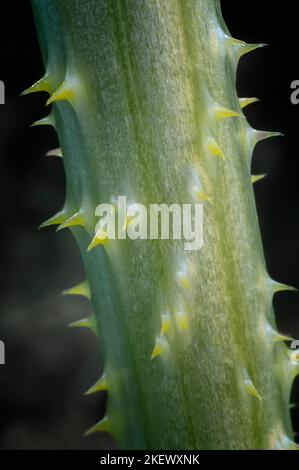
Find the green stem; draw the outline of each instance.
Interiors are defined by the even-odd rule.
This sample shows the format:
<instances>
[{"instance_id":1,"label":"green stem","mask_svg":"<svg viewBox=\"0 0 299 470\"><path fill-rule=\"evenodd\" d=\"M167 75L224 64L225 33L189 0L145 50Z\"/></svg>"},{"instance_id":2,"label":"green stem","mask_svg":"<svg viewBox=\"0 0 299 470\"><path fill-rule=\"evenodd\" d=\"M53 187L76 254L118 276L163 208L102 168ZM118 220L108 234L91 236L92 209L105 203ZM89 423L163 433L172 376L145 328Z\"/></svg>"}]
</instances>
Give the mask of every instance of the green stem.
<instances>
[{"instance_id":1,"label":"green stem","mask_svg":"<svg viewBox=\"0 0 299 470\"><path fill-rule=\"evenodd\" d=\"M254 48L232 38L223 21L218 0L32 0L46 68L46 78L30 91L49 91L62 152L67 181L67 195L64 208L52 222L69 226L78 243L86 270L101 350L105 358L105 387L109 396L107 416L94 430L110 430L122 448L163 449L199 449L292 448L292 433L288 408L291 383L298 370L276 329L272 306L272 294L287 287L270 280L266 269L256 214L250 167L252 151L257 142L268 135L253 130L244 118L235 89L235 76L239 57ZM204 203L204 244L200 251L185 251L182 240L110 240L87 251L95 230L97 204L114 201L120 195L126 196L129 203Z\"/></svg>"}]
</instances>

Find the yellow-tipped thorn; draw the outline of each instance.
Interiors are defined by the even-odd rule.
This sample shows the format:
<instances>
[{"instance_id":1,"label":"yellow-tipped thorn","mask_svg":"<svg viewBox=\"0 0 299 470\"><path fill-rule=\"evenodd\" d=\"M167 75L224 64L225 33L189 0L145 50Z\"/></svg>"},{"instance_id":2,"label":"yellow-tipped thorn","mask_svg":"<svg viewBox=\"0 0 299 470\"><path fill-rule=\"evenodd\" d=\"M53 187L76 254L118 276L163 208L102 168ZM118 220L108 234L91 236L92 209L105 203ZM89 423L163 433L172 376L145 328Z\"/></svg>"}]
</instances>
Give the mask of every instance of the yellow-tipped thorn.
<instances>
[{"instance_id":1,"label":"yellow-tipped thorn","mask_svg":"<svg viewBox=\"0 0 299 470\"><path fill-rule=\"evenodd\" d=\"M243 385L247 393L248 393L254 397L261 401L262 399L260 395L249 376L247 376L243 381Z\"/></svg>"},{"instance_id":2,"label":"yellow-tipped thorn","mask_svg":"<svg viewBox=\"0 0 299 470\"><path fill-rule=\"evenodd\" d=\"M265 174L251 175L251 180L253 184L263 179L267 176L266 172Z\"/></svg>"},{"instance_id":3,"label":"yellow-tipped thorn","mask_svg":"<svg viewBox=\"0 0 299 470\"><path fill-rule=\"evenodd\" d=\"M70 227L79 226L84 226L84 218L82 214L83 213L78 212L76 213L61 224L59 226L57 229L57 231Z\"/></svg>"},{"instance_id":4,"label":"yellow-tipped thorn","mask_svg":"<svg viewBox=\"0 0 299 470\"><path fill-rule=\"evenodd\" d=\"M111 424L110 418L107 416L105 416L105 417L89 429L84 433L84 436L88 436L94 433L101 432L111 432L112 429Z\"/></svg>"},{"instance_id":5,"label":"yellow-tipped thorn","mask_svg":"<svg viewBox=\"0 0 299 470\"><path fill-rule=\"evenodd\" d=\"M92 316L86 318L72 322L67 326L70 328L81 328L81 327L90 329L95 332L96 332L96 327L95 322Z\"/></svg>"},{"instance_id":6,"label":"yellow-tipped thorn","mask_svg":"<svg viewBox=\"0 0 299 470\"><path fill-rule=\"evenodd\" d=\"M156 339L154 348L151 355L151 360L152 360L156 357L161 355L166 352L168 348L168 344L165 338L160 336L159 335Z\"/></svg>"},{"instance_id":7,"label":"yellow-tipped thorn","mask_svg":"<svg viewBox=\"0 0 299 470\"><path fill-rule=\"evenodd\" d=\"M83 282L70 288L63 291L62 294L63 295L77 295L85 297L89 299L90 299L90 289L89 284L87 281L83 281Z\"/></svg>"},{"instance_id":8,"label":"yellow-tipped thorn","mask_svg":"<svg viewBox=\"0 0 299 470\"><path fill-rule=\"evenodd\" d=\"M189 289L190 287L190 281L188 275L183 272L178 272L176 275L177 281L179 285L185 289Z\"/></svg>"},{"instance_id":9,"label":"yellow-tipped thorn","mask_svg":"<svg viewBox=\"0 0 299 470\"><path fill-rule=\"evenodd\" d=\"M153 359L158 356L162 354L162 348L160 344L155 344L155 346L153 350L151 355L151 359Z\"/></svg>"},{"instance_id":10,"label":"yellow-tipped thorn","mask_svg":"<svg viewBox=\"0 0 299 470\"><path fill-rule=\"evenodd\" d=\"M109 238L100 238L95 235L93 239L91 241L87 248L87 252L89 252L97 246L99 245L103 245L107 243L108 239Z\"/></svg>"},{"instance_id":11,"label":"yellow-tipped thorn","mask_svg":"<svg viewBox=\"0 0 299 470\"><path fill-rule=\"evenodd\" d=\"M197 200L201 202L212 202L210 196L209 196L203 191L196 189L195 190L195 195Z\"/></svg>"},{"instance_id":12,"label":"yellow-tipped thorn","mask_svg":"<svg viewBox=\"0 0 299 470\"><path fill-rule=\"evenodd\" d=\"M297 288L281 283L277 282L273 280L271 280L271 281L273 292L274 293L285 291L297 291Z\"/></svg>"},{"instance_id":13,"label":"yellow-tipped thorn","mask_svg":"<svg viewBox=\"0 0 299 470\"><path fill-rule=\"evenodd\" d=\"M280 333L276 330L269 324L266 327L267 334L272 338L274 342L289 341L293 341L293 337L292 339L290 336Z\"/></svg>"},{"instance_id":14,"label":"yellow-tipped thorn","mask_svg":"<svg viewBox=\"0 0 299 470\"><path fill-rule=\"evenodd\" d=\"M265 43L261 43L251 44L243 43L243 45L241 49L240 50L240 57L257 49L269 46L270 45Z\"/></svg>"},{"instance_id":15,"label":"yellow-tipped thorn","mask_svg":"<svg viewBox=\"0 0 299 470\"><path fill-rule=\"evenodd\" d=\"M262 399L259 393L254 385L252 380L249 375L247 369L243 369L243 371L242 384L246 392L256 398L261 401Z\"/></svg>"},{"instance_id":16,"label":"yellow-tipped thorn","mask_svg":"<svg viewBox=\"0 0 299 470\"><path fill-rule=\"evenodd\" d=\"M212 153L212 155L225 159L224 153L214 138L209 138L208 141L207 146L208 150Z\"/></svg>"},{"instance_id":17,"label":"yellow-tipped thorn","mask_svg":"<svg viewBox=\"0 0 299 470\"><path fill-rule=\"evenodd\" d=\"M274 333L273 338L275 342L288 341L290 342L294 340L295 339L291 337L278 332L279 331L274 331Z\"/></svg>"},{"instance_id":18,"label":"yellow-tipped thorn","mask_svg":"<svg viewBox=\"0 0 299 470\"><path fill-rule=\"evenodd\" d=\"M55 124L54 117L51 113L49 115L43 118L32 123L30 127L34 127L42 125L50 125L55 128Z\"/></svg>"},{"instance_id":19,"label":"yellow-tipped thorn","mask_svg":"<svg viewBox=\"0 0 299 470\"><path fill-rule=\"evenodd\" d=\"M162 336L168 332L170 330L171 326L171 317L169 313L167 312L168 313L163 313L161 316L161 323L160 336Z\"/></svg>"},{"instance_id":20,"label":"yellow-tipped thorn","mask_svg":"<svg viewBox=\"0 0 299 470\"><path fill-rule=\"evenodd\" d=\"M255 103L256 102L260 102L260 99L256 97L251 97L253 98L239 98L239 101L241 109L243 109L251 104Z\"/></svg>"},{"instance_id":21,"label":"yellow-tipped thorn","mask_svg":"<svg viewBox=\"0 0 299 470\"><path fill-rule=\"evenodd\" d=\"M61 148L58 147L58 148L53 149L48 151L46 154L47 157L58 157L62 158L63 155L62 154Z\"/></svg>"},{"instance_id":22,"label":"yellow-tipped thorn","mask_svg":"<svg viewBox=\"0 0 299 470\"><path fill-rule=\"evenodd\" d=\"M40 225L38 228L39 229L47 227L54 225L59 225L63 223L67 218L67 214L66 216L65 212L59 212L52 217L41 224Z\"/></svg>"},{"instance_id":23,"label":"yellow-tipped thorn","mask_svg":"<svg viewBox=\"0 0 299 470\"><path fill-rule=\"evenodd\" d=\"M49 78L46 76L43 77L31 86L23 91L20 95L20 96L24 96L31 93L38 92L42 92L44 91L50 93L51 88L51 84Z\"/></svg>"},{"instance_id":24,"label":"yellow-tipped thorn","mask_svg":"<svg viewBox=\"0 0 299 470\"><path fill-rule=\"evenodd\" d=\"M218 120L222 120L228 118L234 117L238 117L245 118L245 117L243 114L225 107L216 107L214 113L216 119Z\"/></svg>"},{"instance_id":25,"label":"yellow-tipped thorn","mask_svg":"<svg viewBox=\"0 0 299 470\"><path fill-rule=\"evenodd\" d=\"M268 46L269 45L265 43L249 44L248 44L240 40L233 38L228 38L227 41L227 45L230 46L236 47L238 51L239 58L246 54L255 50L262 47Z\"/></svg>"},{"instance_id":26,"label":"yellow-tipped thorn","mask_svg":"<svg viewBox=\"0 0 299 470\"><path fill-rule=\"evenodd\" d=\"M55 102L64 100L71 101L74 97L75 94L74 87L70 85L67 81L64 81L57 89L49 98L46 103L46 105L48 105Z\"/></svg>"},{"instance_id":27,"label":"yellow-tipped thorn","mask_svg":"<svg viewBox=\"0 0 299 470\"><path fill-rule=\"evenodd\" d=\"M181 311L179 311L175 313L175 319L176 325L179 330L184 331L188 330L189 326L189 321L188 317L186 313Z\"/></svg>"},{"instance_id":28,"label":"yellow-tipped thorn","mask_svg":"<svg viewBox=\"0 0 299 470\"><path fill-rule=\"evenodd\" d=\"M108 389L108 382L106 374L103 374L101 378L90 388L85 392L84 391L84 395L88 395L102 391L107 391Z\"/></svg>"}]
</instances>

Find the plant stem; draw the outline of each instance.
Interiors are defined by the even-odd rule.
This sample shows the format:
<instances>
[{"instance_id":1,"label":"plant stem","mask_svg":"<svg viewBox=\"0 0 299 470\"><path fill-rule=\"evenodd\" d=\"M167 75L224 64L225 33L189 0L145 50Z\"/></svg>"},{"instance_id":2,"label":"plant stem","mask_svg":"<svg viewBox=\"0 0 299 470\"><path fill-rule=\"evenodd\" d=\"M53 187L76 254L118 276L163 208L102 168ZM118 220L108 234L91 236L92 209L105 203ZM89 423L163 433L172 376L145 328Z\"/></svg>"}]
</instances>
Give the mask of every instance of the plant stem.
<instances>
[{"instance_id":1,"label":"plant stem","mask_svg":"<svg viewBox=\"0 0 299 470\"><path fill-rule=\"evenodd\" d=\"M288 408L291 383L299 365L291 363L287 348L277 332L272 307L273 294L284 287L270 279L266 269L257 218L250 169L251 156L256 143L269 135L253 130L244 117L235 88L236 69L240 56L254 48L231 37L223 21L218 0L32 0L46 69L45 80L30 91L43 89L49 92L62 151L67 180L66 203L55 222L70 228L78 243L88 279L108 386L108 415L94 430L110 430L121 447L136 449L267 449L292 447L292 433ZM204 244L200 251L185 251L182 240L110 240L87 252L97 221L95 210L98 204L115 200L120 195L126 195L128 202L177 204L202 202L204 206Z\"/></svg>"}]
</instances>

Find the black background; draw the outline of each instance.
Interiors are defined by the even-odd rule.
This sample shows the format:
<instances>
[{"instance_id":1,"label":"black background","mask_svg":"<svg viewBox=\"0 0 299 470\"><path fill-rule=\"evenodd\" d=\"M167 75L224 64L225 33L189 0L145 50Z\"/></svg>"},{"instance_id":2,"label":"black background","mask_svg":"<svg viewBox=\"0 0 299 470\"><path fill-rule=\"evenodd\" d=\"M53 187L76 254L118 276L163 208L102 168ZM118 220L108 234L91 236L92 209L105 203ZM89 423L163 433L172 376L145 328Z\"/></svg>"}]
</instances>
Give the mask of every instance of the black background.
<instances>
[{"instance_id":1,"label":"black background","mask_svg":"<svg viewBox=\"0 0 299 470\"><path fill-rule=\"evenodd\" d=\"M43 93L20 98L20 93L44 74L30 4L27 0L1 1L0 36L0 78L6 85L6 104L0 106L1 232L0 256L1 264L0 339L6 343L6 366L0 366L0 449L97 449L114 446L107 435L84 438L82 433L103 415L106 396L100 393L92 397L82 397L82 393L97 379L101 371L97 340L87 331L64 328L67 324L88 314L88 304L84 299L60 296L62 290L82 280L84 276L77 248L70 234L66 230L54 235L53 230L36 231L38 225L61 208L64 198L64 176L61 161L55 158L44 158L45 153L57 144L55 133L47 127L29 128L31 123L45 115ZM260 143L255 150L253 160L253 173L268 173L267 178L255 185L256 199L268 270L274 279L299 287L299 214L297 209L299 200L298 172L299 146L299 107L290 103L290 83L299 77L298 53L299 45L297 2L238 1L222 0L224 18L232 34L237 38L250 42L265 42L271 46L256 51L242 59L238 71L238 92L240 96L258 96L262 101L246 109L248 120L255 128L282 131L285 136ZM277 322L280 330L299 339L299 293L280 293L274 300ZM295 408L292 412L295 431L299 431L299 412ZM292 393L292 400L299 402L298 379Z\"/></svg>"}]
</instances>

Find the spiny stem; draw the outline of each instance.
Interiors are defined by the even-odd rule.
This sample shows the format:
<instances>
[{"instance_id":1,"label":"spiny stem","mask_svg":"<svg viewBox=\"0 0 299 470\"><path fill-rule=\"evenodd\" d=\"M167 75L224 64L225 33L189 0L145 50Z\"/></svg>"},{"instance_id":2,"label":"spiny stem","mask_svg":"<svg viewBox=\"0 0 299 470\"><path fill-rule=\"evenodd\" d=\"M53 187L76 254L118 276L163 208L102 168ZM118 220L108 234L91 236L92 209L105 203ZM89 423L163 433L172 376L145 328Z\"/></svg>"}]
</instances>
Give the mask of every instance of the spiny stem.
<instances>
[{"instance_id":1,"label":"spiny stem","mask_svg":"<svg viewBox=\"0 0 299 470\"><path fill-rule=\"evenodd\" d=\"M60 213L44 225L58 224L60 229L69 227L78 243L86 271L94 314L90 322L83 321L81 326L90 326L98 332L101 351L105 359L105 377L93 389L108 389L109 403L106 417L89 431L110 431L123 448L230 449L260 448L265 449L294 447L288 407L291 384L299 365L290 360L289 352L276 328L272 307L273 294L285 287L270 279L266 269L256 213L252 184L258 177L250 174L251 158L254 147L261 139L276 135L253 130L244 117L242 109L256 98L238 99L235 88L236 69L240 57L262 45L248 45L231 37L223 21L218 0L42 0L32 0L46 69L45 77L28 91L49 91L48 104L52 104L51 121L55 123L62 151L67 181L66 201ZM114 240L90 244L94 236L96 206L103 202L113 202L119 195L125 195L130 202L178 204L200 202L204 203L204 245L200 251L184 252L183 242L175 240Z\"/></svg>"}]
</instances>

